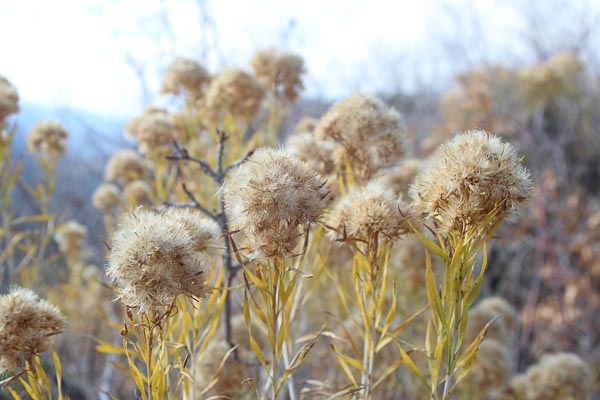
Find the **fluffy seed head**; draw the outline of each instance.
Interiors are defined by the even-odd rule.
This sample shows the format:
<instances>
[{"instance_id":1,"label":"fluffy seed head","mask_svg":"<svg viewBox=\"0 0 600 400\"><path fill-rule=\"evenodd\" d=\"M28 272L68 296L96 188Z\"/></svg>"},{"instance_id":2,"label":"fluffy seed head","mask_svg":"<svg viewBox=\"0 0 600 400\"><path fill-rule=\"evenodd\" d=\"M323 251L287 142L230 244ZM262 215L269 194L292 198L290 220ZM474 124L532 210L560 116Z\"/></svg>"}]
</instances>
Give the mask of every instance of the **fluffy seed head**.
<instances>
[{"instance_id":1,"label":"fluffy seed head","mask_svg":"<svg viewBox=\"0 0 600 400\"><path fill-rule=\"evenodd\" d=\"M316 140L312 134L307 132L295 134L287 140L285 151L293 157L307 163L310 169L324 176L334 173L335 168L335 163L332 155L335 149L335 142L328 140Z\"/></svg>"},{"instance_id":2,"label":"fluffy seed head","mask_svg":"<svg viewBox=\"0 0 600 400\"><path fill-rule=\"evenodd\" d=\"M509 143L504 143L497 137L486 132L475 130L458 135L439 149L438 155L429 167L418 175L410 191L415 209L423 213L425 217L444 233L455 231L460 232L474 228L483 228L484 222L492 212L496 213L491 223L515 216L520 205L531 197L532 184L529 174L521 164L515 149Z\"/></svg>"},{"instance_id":3,"label":"fluffy seed head","mask_svg":"<svg viewBox=\"0 0 600 400\"><path fill-rule=\"evenodd\" d=\"M360 181L365 183L380 169L390 165L394 161L402 157L405 151L402 139L403 131L399 115L395 110L388 107L380 100L361 93L357 93L335 104L323 117L315 129L315 135L319 140L327 139L335 141L338 145L338 150L335 154L339 165L345 167L345 161L349 162L355 176Z\"/></svg>"},{"instance_id":4,"label":"fluffy seed head","mask_svg":"<svg viewBox=\"0 0 600 400\"><path fill-rule=\"evenodd\" d=\"M180 219L164 213L155 213L137 207L125 216L113 237L111 250L108 259L107 275L116 286L118 298L128 307L137 308L139 313L157 310L170 305L178 295L183 294L189 297L202 298L208 291L206 287L206 272L208 261L205 253L196 250L196 245L185 223Z\"/></svg>"},{"instance_id":5,"label":"fluffy seed head","mask_svg":"<svg viewBox=\"0 0 600 400\"><path fill-rule=\"evenodd\" d=\"M465 334L465 341L469 344L476 338L487 323L493 320L487 331L486 338L496 340L508 346L515 337L518 326L518 318L515 310L505 299L498 297L491 297L483 300L476 305L469 313L469 317L467 327Z\"/></svg>"},{"instance_id":6,"label":"fluffy seed head","mask_svg":"<svg viewBox=\"0 0 600 400\"><path fill-rule=\"evenodd\" d=\"M206 94L206 105L209 118L214 122L221 122L225 116L229 113L236 119L242 119L248 121L254 118L260 108L265 93L264 89L258 81L253 76L242 70L237 68L229 68L224 70L212 80Z\"/></svg>"},{"instance_id":7,"label":"fluffy seed head","mask_svg":"<svg viewBox=\"0 0 600 400\"><path fill-rule=\"evenodd\" d=\"M510 376L510 360L507 348L500 342L493 340L484 340L480 345L476 359L471 368L464 382L461 386L468 390L473 395L469 398L493 398L503 391L509 382Z\"/></svg>"},{"instance_id":8,"label":"fluffy seed head","mask_svg":"<svg viewBox=\"0 0 600 400\"><path fill-rule=\"evenodd\" d=\"M207 70L194 60L187 58L179 57L172 61L166 71L164 79L162 84L161 93L165 94L167 93L178 94L183 91L188 95L190 99L195 101L202 98L207 86L210 81L211 77Z\"/></svg>"},{"instance_id":9,"label":"fluffy seed head","mask_svg":"<svg viewBox=\"0 0 600 400\"><path fill-rule=\"evenodd\" d=\"M39 152L37 153L59 156L65 152L65 142L68 137L68 134L64 127L57 121L40 121L32 128L27 137L27 148L30 153Z\"/></svg>"},{"instance_id":10,"label":"fluffy seed head","mask_svg":"<svg viewBox=\"0 0 600 400\"><path fill-rule=\"evenodd\" d=\"M245 398L248 392L249 385L241 383L256 374L249 366L249 364L235 358L233 353L228 355L223 368L216 381L207 394L212 398L223 398L232 399ZM206 348L196 366L195 383L198 393L210 385L221 364L226 356L231 347L225 340L212 340ZM238 353L245 357L244 352L238 349Z\"/></svg>"},{"instance_id":11,"label":"fluffy seed head","mask_svg":"<svg viewBox=\"0 0 600 400\"><path fill-rule=\"evenodd\" d=\"M117 185L110 183L103 183L98 186L93 195L92 200L93 207L101 211L106 214L111 212L113 208L119 207L121 203L121 196L119 187Z\"/></svg>"},{"instance_id":12,"label":"fluffy seed head","mask_svg":"<svg viewBox=\"0 0 600 400\"><path fill-rule=\"evenodd\" d=\"M139 144L138 150L143 154L150 154L156 149L162 146L168 145L176 139L177 135L177 129L174 120L170 114L166 113L153 113L147 115L139 121L138 130L136 138Z\"/></svg>"},{"instance_id":13,"label":"fluffy seed head","mask_svg":"<svg viewBox=\"0 0 600 400\"><path fill-rule=\"evenodd\" d=\"M394 195L392 190L383 186L375 180L364 187L360 187L349 193L338 202L330 213L327 223L334 230L329 233L335 239L343 238L344 234L350 238L359 238L367 241L373 235L379 235L388 239L395 239L400 235L409 231L409 227L406 221L406 207L401 205L400 200ZM403 210L404 216L400 213L399 208Z\"/></svg>"},{"instance_id":14,"label":"fluffy seed head","mask_svg":"<svg viewBox=\"0 0 600 400\"><path fill-rule=\"evenodd\" d=\"M54 239L58 244L60 251L68 255L75 253L80 250L81 243L87 234L87 228L74 220L70 220L56 229L54 235Z\"/></svg>"},{"instance_id":15,"label":"fluffy seed head","mask_svg":"<svg viewBox=\"0 0 600 400\"><path fill-rule=\"evenodd\" d=\"M0 122L10 115L18 112L19 110L18 101L19 103L19 97L16 89L7 79L0 75Z\"/></svg>"},{"instance_id":16,"label":"fluffy seed head","mask_svg":"<svg viewBox=\"0 0 600 400\"><path fill-rule=\"evenodd\" d=\"M558 353L544 355L538 364L529 367L526 373L515 378L511 384L511 388L513 393L520 395L519 399L530 400L540 400L544 399L565 400L588 399L591 394L591 375L589 367L578 355L570 353Z\"/></svg>"},{"instance_id":17,"label":"fluffy seed head","mask_svg":"<svg viewBox=\"0 0 600 400\"><path fill-rule=\"evenodd\" d=\"M132 119L125 125L124 130L125 134L130 137L136 139L139 133L140 127L141 122L149 115L154 114L168 114L168 110L159 107L153 106L146 106L141 114L137 116Z\"/></svg>"},{"instance_id":18,"label":"fluffy seed head","mask_svg":"<svg viewBox=\"0 0 600 400\"><path fill-rule=\"evenodd\" d=\"M296 101L299 92L304 88L302 80L302 75L304 72L304 60L299 55L273 48L259 50L255 53L251 61L252 68L255 74L265 87L272 88L275 92L277 96L290 102Z\"/></svg>"},{"instance_id":19,"label":"fluffy seed head","mask_svg":"<svg viewBox=\"0 0 600 400\"><path fill-rule=\"evenodd\" d=\"M123 189L124 193L130 204L134 205L146 205L152 203L151 198L152 191L150 185L143 180L135 180L125 184Z\"/></svg>"},{"instance_id":20,"label":"fluffy seed head","mask_svg":"<svg viewBox=\"0 0 600 400\"><path fill-rule=\"evenodd\" d=\"M37 354L47 351L51 342L52 337L62 332L65 326L65 319L57 308L48 302L39 298L33 291L17 287L13 287L8 294L0 296L0 375L4 372L15 372L20 368L24 368L24 361Z\"/></svg>"},{"instance_id":21,"label":"fluffy seed head","mask_svg":"<svg viewBox=\"0 0 600 400\"><path fill-rule=\"evenodd\" d=\"M326 205L327 192L323 187L323 183L315 172L311 171L306 164L291 157L280 150L264 148L258 150L244 163L233 171L226 181L222 189L229 221L229 228L235 230L244 230L248 237L255 239L255 243L259 249L260 244L269 238L276 242L286 238L290 240L295 237L296 227L318 221ZM284 248L295 247L294 240L282 246Z\"/></svg>"},{"instance_id":22,"label":"fluffy seed head","mask_svg":"<svg viewBox=\"0 0 600 400\"><path fill-rule=\"evenodd\" d=\"M391 187L395 194L407 196L408 195L410 186L419 172L423 167L423 163L421 160L414 158L403 159L397 166L382 170L377 174L376 179L381 180L382 184Z\"/></svg>"},{"instance_id":23,"label":"fluffy seed head","mask_svg":"<svg viewBox=\"0 0 600 400\"><path fill-rule=\"evenodd\" d=\"M143 178L148 174L148 168L145 160L138 152L128 149L121 149L112 156L107 163L105 169L105 180L126 184L131 181Z\"/></svg>"},{"instance_id":24,"label":"fluffy seed head","mask_svg":"<svg viewBox=\"0 0 600 400\"><path fill-rule=\"evenodd\" d=\"M199 212L184 208L169 208L163 213L167 218L171 218L181 222L187 230L191 237L193 249L198 252L206 253L214 257L220 256L223 252L222 231L219 225L213 220L202 216Z\"/></svg>"}]
</instances>

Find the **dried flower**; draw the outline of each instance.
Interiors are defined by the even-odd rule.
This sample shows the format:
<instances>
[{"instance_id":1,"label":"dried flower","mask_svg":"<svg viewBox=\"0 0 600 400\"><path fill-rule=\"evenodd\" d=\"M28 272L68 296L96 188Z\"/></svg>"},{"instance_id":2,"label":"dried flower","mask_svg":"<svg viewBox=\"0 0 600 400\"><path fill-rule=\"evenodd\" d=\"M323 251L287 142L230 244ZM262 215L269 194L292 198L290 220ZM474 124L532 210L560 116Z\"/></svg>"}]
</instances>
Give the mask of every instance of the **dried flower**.
<instances>
[{"instance_id":1,"label":"dried flower","mask_svg":"<svg viewBox=\"0 0 600 400\"><path fill-rule=\"evenodd\" d=\"M432 221L444 233L455 232L464 232L468 229L483 229L486 222L494 223L516 215L518 206L530 198L532 187L530 176L526 169L522 166L514 148L510 144L504 143L497 137L483 131L474 130L458 135L439 149L439 155L428 168L418 175L410 191L415 209L425 214L426 218ZM495 213L493 220L488 222L491 213Z\"/></svg>"},{"instance_id":2,"label":"dried flower","mask_svg":"<svg viewBox=\"0 0 600 400\"><path fill-rule=\"evenodd\" d=\"M256 246L254 250L265 256L289 254L288 250L293 249L297 241L297 226L318 222L326 203L325 198L327 194L319 177L304 163L288 156L283 151L264 148L258 150L244 163L233 171L226 181L222 190L229 221L229 229L244 230L250 241L254 241ZM258 249L263 245L271 241L278 243L277 247L287 251L277 254L270 254Z\"/></svg>"},{"instance_id":3,"label":"dried flower","mask_svg":"<svg viewBox=\"0 0 600 400\"><path fill-rule=\"evenodd\" d=\"M65 326L65 319L57 308L48 302L39 298L33 291L17 287L13 287L8 294L0 296L0 374L6 371L15 372L20 368L24 368L23 361L29 360L35 355L47 351L50 345L52 337L62 332Z\"/></svg>"},{"instance_id":4,"label":"dried flower","mask_svg":"<svg viewBox=\"0 0 600 400\"><path fill-rule=\"evenodd\" d=\"M68 134L64 127L58 122L54 121L40 121L32 128L27 137L27 148L30 153L38 152L39 153L57 156L62 155L65 151L65 142L68 137Z\"/></svg>"},{"instance_id":5,"label":"dried flower","mask_svg":"<svg viewBox=\"0 0 600 400\"><path fill-rule=\"evenodd\" d=\"M147 107L142 114L131 120L125 127L125 132L130 136L137 140L139 145L138 150L143 154L150 154L158 148L162 146L168 145L176 139L178 135L178 131L174 119L167 110L156 107Z\"/></svg>"},{"instance_id":6,"label":"dried flower","mask_svg":"<svg viewBox=\"0 0 600 400\"><path fill-rule=\"evenodd\" d=\"M147 118L148 115L157 114L169 114L167 109L154 106L146 106L141 114L135 117L127 123L124 129L126 135L135 139L137 139L140 129L140 125L143 120Z\"/></svg>"},{"instance_id":7,"label":"dried flower","mask_svg":"<svg viewBox=\"0 0 600 400\"><path fill-rule=\"evenodd\" d=\"M121 199L120 190L118 186L114 184L110 183L103 183L98 186L93 195L92 200L93 207L101 211L106 214L110 213L113 208L119 207L121 203Z\"/></svg>"},{"instance_id":8,"label":"dried flower","mask_svg":"<svg viewBox=\"0 0 600 400\"><path fill-rule=\"evenodd\" d=\"M112 156L107 163L105 169L105 180L126 184L129 182L143 178L148 174L148 168L145 159L135 151L128 149L121 149Z\"/></svg>"},{"instance_id":9,"label":"dried flower","mask_svg":"<svg viewBox=\"0 0 600 400\"><path fill-rule=\"evenodd\" d=\"M401 194L407 196L409 193L409 189L416 176L423 167L423 162L420 160L415 158L403 159L397 166L382 170L377 174L376 179L381 180L382 184L391 188L395 193L399 195Z\"/></svg>"},{"instance_id":10,"label":"dried flower","mask_svg":"<svg viewBox=\"0 0 600 400\"><path fill-rule=\"evenodd\" d=\"M68 255L75 254L79 251L82 241L87 234L87 228L74 220L70 220L56 229L54 235L54 239L57 243L61 252Z\"/></svg>"},{"instance_id":11,"label":"dried flower","mask_svg":"<svg viewBox=\"0 0 600 400\"><path fill-rule=\"evenodd\" d=\"M526 103L531 110L549 102L554 98L561 96L571 97L576 95L580 92L577 82L577 77L582 69L582 65L576 53L563 52L557 54L546 62L540 63L526 68L519 72L520 85L519 86L522 90Z\"/></svg>"},{"instance_id":12,"label":"dried flower","mask_svg":"<svg viewBox=\"0 0 600 400\"><path fill-rule=\"evenodd\" d=\"M7 79L0 75L0 123L7 117L12 114L19 112L19 97L16 89Z\"/></svg>"},{"instance_id":13,"label":"dried flower","mask_svg":"<svg viewBox=\"0 0 600 400\"><path fill-rule=\"evenodd\" d=\"M225 340L213 340L208 345L201 358L197 363L194 380L197 392L201 392L210 385L218 371L219 367L227 355L223 368L216 378L216 381L207 394L216 398L226 398L235 399L244 398L244 394L249 393L249 385L241 383L250 377L257 378L257 373L250 368L247 363L235 358L233 353L227 354L232 348Z\"/></svg>"},{"instance_id":14,"label":"dried flower","mask_svg":"<svg viewBox=\"0 0 600 400\"><path fill-rule=\"evenodd\" d=\"M460 392L469 392L470 398L477 399L497 399L499 395L509 383L510 375L510 360L507 349L504 344L494 340L484 340L479 347L477 356L465 380L459 387L465 388Z\"/></svg>"},{"instance_id":15,"label":"dried flower","mask_svg":"<svg viewBox=\"0 0 600 400\"><path fill-rule=\"evenodd\" d=\"M315 136L321 140L327 139L335 141L338 145L338 150L335 154L337 164L344 168L347 161L356 177L360 182L366 183L379 169L389 166L392 162L401 158L404 154L405 150L402 139L403 131L399 115L394 109L389 108L378 99L361 93L357 93L333 105L315 128Z\"/></svg>"},{"instance_id":16,"label":"dried flower","mask_svg":"<svg viewBox=\"0 0 600 400\"><path fill-rule=\"evenodd\" d=\"M167 93L178 94L183 91L187 94L192 101L196 101L202 98L208 84L209 84L211 77L207 70L197 62L191 59L180 57L172 61L166 71L164 79L162 84L161 93L165 94Z\"/></svg>"},{"instance_id":17,"label":"dried flower","mask_svg":"<svg viewBox=\"0 0 600 400\"><path fill-rule=\"evenodd\" d=\"M303 133L314 133L316 126L319 122L319 120L315 118L307 117L305 117L298 121L294 127L293 132L294 134Z\"/></svg>"},{"instance_id":18,"label":"dried flower","mask_svg":"<svg viewBox=\"0 0 600 400\"><path fill-rule=\"evenodd\" d=\"M334 173L335 168L335 163L332 157L335 147L335 142L328 140L316 140L312 134L308 133L298 133L288 138L285 150L289 154L297 159L307 163L310 169L324 176Z\"/></svg>"},{"instance_id":19,"label":"dried flower","mask_svg":"<svg viewBox=\"0 0 600 400\"><path fill-rule=\"evenodd\" d=\"M172 218L183 223L191 237L192 241L193 249L198 252L206 253L214 257L220 257L223 251L223 244L221 240L222 234L222 229L214 220L202 216L199 212L184 208L168 208L164 213L166 217Z\"/></svg>"},{"instance_id":20,"label":"dried flower","mask_svg":"<svg viewBox=\"0 0 600 400\"><path fill-rule=\"evenodd\" d=\"M511 383L511 392L516 395L515 399L524 400L543 400L547 399L560 400L588 399L591 394L591 375L589 367L578 355L571 353L557 353L544 355L538 364L529 367L525 374L515 377Z\"/></svg>"},{"instance_id":21,"label":"dried flower","mask_svg":"<svg viewBox=\"0 0 600 400\"><path fill-rule=\"evenodd\" d=\"M147 205L152 203L151 198L152 190L150 186L145 181L141 180L135 180L125 184L123 190L126 197L131 205Z\"/></svg>"},{"instance_id":22,"label":"dried flower","mask_svg":"<svg viewBox=\"0 0 600 400\"><path fill-rule=\"evenodd\" d=\"M401 207L401 202L393 193L391 189L385 187L375 180L364 187L357 188L338 201L330 213L327 223L333 230L329 234L335 239L347 237L367 240L374 235L380 235L387 239L395 239L400 235L409 231L409 227L406 221L406 207ZM398 209L403 208L403 216Z\"/></svg>"},{"instance_id":23,"label":"dried flower","mask_svg":"<svg viewBox=\"0 0 600 400\"><path fill-rule=\"evenodd\" d=\"M483 300L474 307L469 313L469 317L467 327L465 334L465 340L468 345L476 338L488 322L493 321L489 327L486 336L486 340L491 339L496 340L508 346L515 337L517 326L517 314L513 307L505 300L499 297L492 297Z\"/></svg>"},{"instance_id":24,"label":"dried flower","mask_svg":"<svg viewBox=\"0 0 600 400\"><path fill-rule=\"evenodd\" d=\"M206 254L198 251L186 224L180 219L165 213L155 213L138 207L126 215L114 235L106 274L116 285L119 299L128 307L137 308L140 313L157 310L162 307L169 306L179 294L183 294L189 297L202 298L208 291L205 280L208 261Z\"/></svg>"},{"instance_id":25,"label":"dried flower","mask_svg":"<svg viewBox=\"0 0 600 400\"><path fill-rule=\"evenodd\" d=\"M206 95L206 105L209 118L214 122L221 122L225 116L229 113L236 119L251 120L258 112L264 96L264 89L260 84L253 76L242 70L237 68L229 68L224 70L214 78L211 82Z\"/></svg>"},{"instance_id":26,"label":"dried flower","mask_svg":"<svg viewBox=\"0 0 600 400\"><path fill-rule=\"evenodd\" d=\"M299 55L273 48L258 50L250 61L255 74L265 87L272 88L277 96L290 102L296 101L299 91L303 89L302 76L304 72L304 60Z\"/></svg>"}]
</instances>

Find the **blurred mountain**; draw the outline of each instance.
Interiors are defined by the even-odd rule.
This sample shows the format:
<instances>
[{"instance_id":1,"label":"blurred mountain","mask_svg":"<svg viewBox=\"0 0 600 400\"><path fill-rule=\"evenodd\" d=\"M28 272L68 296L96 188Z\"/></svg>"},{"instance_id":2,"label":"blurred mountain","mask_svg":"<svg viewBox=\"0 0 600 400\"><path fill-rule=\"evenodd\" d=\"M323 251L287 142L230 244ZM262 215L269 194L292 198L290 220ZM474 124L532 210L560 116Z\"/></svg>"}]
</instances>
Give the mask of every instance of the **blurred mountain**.
<instances>
[{"instance_id":1,"label":"blurred mountain","mask_svg":"<svg viewBox=\"0 0 600 400\"><path fill-rule=\"evenodd\" d=\"M14 158L23 160L22 181L33 186L43 178L35 158L26 151L26 136L33 126L41 120L57 120L65 127L69 134L66 153L57 166L56 189L52 209L61 213L60 220L76 219L90 228L90 233L100 232L103 223L102 215L91 206L91 198L95 189L103 179L105 163L108 157L119 148L133 146L123 135L123 127L127 121L100 115L88 111L70 108L55 108L29 103L20 103L20 113L10 119L17 129L13 150ZM23 215L39 211L37 203L21 184L15 192L13 206L18 214Z\"/></svg>"}]
</instances>

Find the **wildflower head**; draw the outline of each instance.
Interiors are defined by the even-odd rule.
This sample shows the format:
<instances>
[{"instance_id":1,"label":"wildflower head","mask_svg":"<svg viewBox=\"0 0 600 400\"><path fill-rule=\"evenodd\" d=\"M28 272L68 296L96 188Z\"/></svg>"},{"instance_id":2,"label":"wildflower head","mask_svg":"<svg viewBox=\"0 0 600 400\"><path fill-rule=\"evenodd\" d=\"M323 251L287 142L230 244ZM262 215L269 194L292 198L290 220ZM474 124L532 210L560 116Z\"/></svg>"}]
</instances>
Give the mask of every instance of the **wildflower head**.
<instances>
[{"instance_id":1,"label":"wildflower head","mask_svg":"<svg viewBox=\"0 0 600 400\"><path fill-rule=\"evenodd\" d=\"M54 239L57 243L61 252L67 255L76 254L81 247L81 243L87 234L87 228L74 220L71 220L60 226L56 230L54 234Z\"/></svg>"},{"instance_id":2,"label":"wildflower head","mask_svg":"<svg viewBox=\"0 0 600 400\"><path fill-rule=\"evenodd\" d=\"M511 384L513 391L524 394L523 398L528 400L547 399L563 400L586 399L591 395L591 375L589 367L578 355L571 353L557 353L544 355L538 364L529 367L525 374Z\"/></svg>"},{"instance_id":3,"label":"wildflower head","mask_svg":"<svg viewBox=\"0 0 600 400\"><path fill-rule=\"evenodd\" d=\"M145 159L140 154L133 150L127 149L121 149L114 154L109 160L105 168L105 180L125 184L131 181L143 178L148 174L148 168Z\"/></svg>"},{"instance_id":4,"label":"wildflower head","mask_svg":"<svg viewBox=\"0 0 600 400\"><path fill-rule=\"evenodd\" d=\"M264 86L272 89L277 96L289 102L293 102L297 99L299 91L303 89L302 76L304 72L304 60L299 55L273 48L259 50L255 53L251 61L252 67L257 78L262 82Z\"/></svg>"},{"instance_id":5,"label":"wildflower head","mask_svg":"<svg viewBox=\"0 0 600 400\"><path fill-rule=\"evenodd\" d=\"M121 203L121 196L119 187L117 185L110 183L101 183L96 189L92 197L92 201L93 207L101 211L106 214L111 213L113 209L119 207Z\"/></svg>"},{"instance_id":6,"label":"wildflower head","mask_svg":"<svg viewBox=\"0 0 600 400\"><path fill-rule=\"evenodd\" d=\"M229 229L243 230L254 244L254 251L264 256L285 255L290 253L266 254L260 250L261 244L272 240L277 243L286 238L290 242L280 243L280 249L289 249L295 247L298 226L314 223L318 221L326 204L327 191L323 188L323 183L315 172L311 171L306 164L291 157L280 150L264 148L254 153L247 161L233 171L226 181L222 189L227 214L229 218Z\"/></svg>"},{"instance_id":7,"label":"wildflower head","mask_svg":"<svg viewBox=\"0 0 600 400\"><path fill-rule=\"evenodd\" d=\"M152 203L151 199L152 191L150 185L143 180L135 180L125 184L123 190L126 197L131 205L146 205Z\"/></svg>"},{"instance_id":8,"label":"wildflower head","mask_svg":"<svg viewBox=\"0 0 600 400\"><path fill-rule=\"evenodd\" d=\"M339 200L330 213L327 223L333 230L329 233L334 239L347 238L357 238L367 241L375 235L388 239L395 239L400 235L409 231L409 227L406 221L406 214L402 215L398 208L404 208L403 214L406 212L406 207L402 207L400 201L394 194L392 190L375 181L364 187L357 188Z\"/></svg>"},{"instance_id":9,"label":"wildflower head","mask_svg":"<svg viewBox=\"0 0 600 400\"><path fill-rule=\"evenodd\" d=\"M65 319L57 308L48 302L39 298L32 290L15 287L9 293L0 296L0 350L0 374L6 371L13 372L24 367L24 361L30 360L33 356L48 350L52 337L62 332L65 326Z\"/></svg>"},{"instance_id":10,"label":"wildflower head","mask_svg":"<svg viewBox=\"0 0 600 400\"><path fill-rule=\"evenodd\" d=\"M532 185L529 173L521 164L515 149L509 144L502 142L500 138L483 131L474 130L458 135L439 149L438 154L429 167L419 174L410 190L415 209L423 213L427 219L445 234L455 231L464 232L473 229L482 229L501 220L515 216L519 206L531 196Z\"/></svg>"},{"instance_id":11,"label":"wildflower head","mask_svg":"<svg viewBox=\"0 0 600 400\"><path fill-rule=\"evenodd\" d=\"M12 114L17 113L19 110L18 101L19 103L19 97L16 89L7 79L0 75L0 123L7 117Z\"/></svg>"},{"instance_id":12,"label":"wildflower head","mask_svg":"<svg viewBox=\"0 0 600 400\"><path fill-rule=\"evenodd\" d=\"M179 57L172 61L166 71L164 79L162 84L161 93L165 94L167 93L178 94L181 92L185 92L189 99L195 101L201 99L211 78L207 70L197 62L188 58Z\"/></svg>"},{"instance_id":13,"label":"wildflower head","mask_svg":"<svg viewBox=\"0 0 600 400\"><path fill-rule=\"evenodd\" d=\"M65 142L68 137L68 134L64 127L58 122L54 121L40 121L32 128L27 137L27 147L29 152L32 153L36 152L41 154L53 156L61 156L65 151Z\"/></svg>"},{"instance_id":14,"label":"wildflower head","mask_svg":"<svg viewBox=\"0 0 600 400\"><path fill-rule=\"evenodd\" d=\"M118 297L126 306L137 309L140 314L170 306L178 295L182 294L191 298L202 298L208 291L206 287L206 274L208 263L207 254L197 250L191 233L182 220L165 213L156 213L139 208L127 213L113 237L112 246L108 259L107 275L116 286Z\"/></svg>"},{"instance_id":15,"label":"wildflower head","mask_svg":"<svg viewBox=\"0 0 600 400\"><path fill-rule=\"evenodd\" d=\"M322 140L327 139L335 141L338 145L336 156L338 165L345 167L346 162L351 166L354 176L360 181L365 183L380 169L386 167L403 156L405 152L402 136L403 130L399 115L395 110L388 107L378 99L361 93L357 93L335 104L323 117L315 128L315 136Z\"/></svg>"},{"instance_id":16,"label":"wildflower head","mask_svg":"<svg viewBox=\"0 0 600 400\"><path fill-rule=\"evenodd\" d=\"M264 89L258 81L253 76L242 70L237 68L228 68L219 73L210 83L206 96L206 105L209 118L214 122L222 122L223 118L229 113L236 119L241 119L247 121L252 120L259 110L264 96Z\"/></svg>"},{"instance_id":17,"label":"wildflower head","mask_svg":"<svg viewBox=\"0 0 600 400\"><path fill-rule=\"evenodd\" d=\"M125 134L130 137L136 139L139 133L140 129L140 125L145 118L149 115L154 114L168 114L168 111L166 109L154 106L146 106L141 114L137 116L132 119L125 125L124 130Z\"/></svg>"}]
</instances>

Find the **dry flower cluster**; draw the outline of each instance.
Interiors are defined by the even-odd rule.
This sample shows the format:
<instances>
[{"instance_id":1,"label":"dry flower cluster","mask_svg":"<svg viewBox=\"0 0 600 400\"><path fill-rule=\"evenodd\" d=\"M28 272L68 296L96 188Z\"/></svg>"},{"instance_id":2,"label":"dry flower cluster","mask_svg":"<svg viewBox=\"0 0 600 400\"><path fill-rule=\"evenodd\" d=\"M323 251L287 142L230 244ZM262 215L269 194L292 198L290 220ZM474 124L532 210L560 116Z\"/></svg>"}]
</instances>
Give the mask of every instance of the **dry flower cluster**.
<instances>
[{"instance_id":1,"label":"dry flower cluster","mask_svg":"<svg viewBox=\"0 0 600 400\"><path fill-rule=\"evenodd\" d=\"M65 319L55 306L39 298L32 290L15 287L9 293L0 296L0 372L16 372L19 368L26 368L26 362L30 362L33 356L48 350L53 337L63 331L65 327Z\"/></svg>"},{"instance_id":2,"label":"dry flower cluster","mask_svg":"<svg viewBox=\"0 0 600 400\"><path fill-rule=\"evenodd\" d=\"M149 106L126 126L125 132L137 141L138 150L120 149L107 161L104 180L92 196L92 205L105 215L108 282L82 256L87 228L73 220L60 224L50 212L49 196L40 214L23 221L42 224L40 230L14 235L22 268L9 276L27 287L42 286L44 295L74 321L57 345L58 353L69 357L64 376L87 376L93 391L127 396L134 389L146 398L337 398L345 396L366 400L390 398L525 400L590 398L597 368L573 353L543 354L552 351L576 351L588 361L599 357L576 340L586 317L581 305L600 308L594 285L599 275L596 261L600 208L577 191L562 199L561 184L570 177L548 168L540 181L537 166L531 176L513 145L484 130L466 130L438 146L448 133L479 127L518 141L524 127L534 130L536 118L554 112L564 97L575 100L580 93L581 62L571 54L562 54L524 70L499 67L465 72L457 78L458 86L440 100L445 125L428 139L408 135L399 113L379 98L359 92L335 104L320 118L301 119L280 150L272 147L282 136L283 115L302 90L303 58L281 50L265 48L252 57L252 74L233 67L213 74L193 59L177 58L166 69L161 91L185 98L185 110L175 111ZM51 339L66 328L59 310L27 289L15 288L0 297L0 374L12 380L44 382L38 354L50 350ZM66 131L58 123L40 122L27 137L28 150L57 158L65 152ZM0 76L0 118L4 140L11 140L4 118L18 111L18 94L10 82ZM497 230L503 220L513 222L522 204L533 198L535 208L514 231L520 242L512 245L505 230ZM529 240L557 215L571 238L565 243L550 234ZM532 294L510 281L515 263L531 282ZM71 339L95 331L97 353ZM45 286L40 271L60 263L57 275ZM549 267L565 259L578 262L559 272ZM528 271L533 260L544 260L544 268ZM124 307L110 305L111 288ZM560 296L549 296L548 280L560 291ZM0 249L0 261L10 259L10 250ZM11 245L0 228L0 245ZM80 354L90 367L76 366ZM409 141L422 145L411 154ZM59 248L47 247L53 237ZM122 338L110 330L119 326ZM506 301L495 293L509 294ZM516 106L515 114L503 112Z\"/></svg>"}]
</instances>

